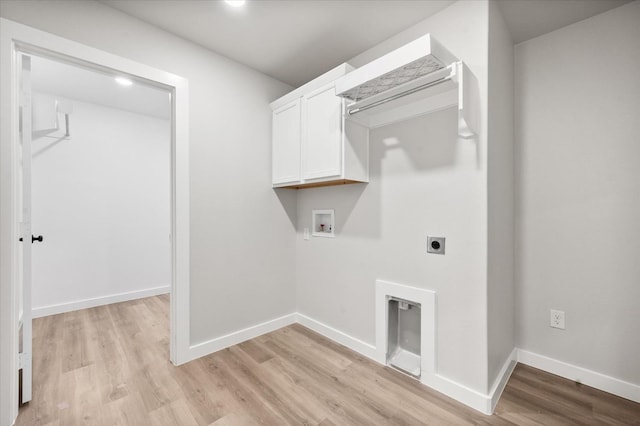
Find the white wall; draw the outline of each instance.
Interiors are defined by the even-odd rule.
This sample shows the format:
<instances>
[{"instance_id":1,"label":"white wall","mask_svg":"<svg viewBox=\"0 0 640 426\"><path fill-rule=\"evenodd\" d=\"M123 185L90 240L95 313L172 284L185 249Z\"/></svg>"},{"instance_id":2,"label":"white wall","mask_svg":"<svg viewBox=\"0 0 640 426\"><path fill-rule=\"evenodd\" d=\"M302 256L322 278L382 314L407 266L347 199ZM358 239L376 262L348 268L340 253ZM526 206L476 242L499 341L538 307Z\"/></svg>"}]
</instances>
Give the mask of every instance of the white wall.
<instances>
[{"instance_id":1,"label":"white wall","mask_svg":"<svg viewBox=\"0 0 640 426\"><path fill-rule=\"evenodd\" d=\"M298 311L303 314L367 343L375 345L375 320L374 291L376 278L437 291L437 368L440 375L483 393L487 386L486 273L487 246L486 173L486 130L483 123L486 106L488 5L485 1L456 3L452 6L350 61L355 66L359 66L428 32L467 64L473 74L480 128L478 141L457 140L456 109L449 109L406 122L384 127L370 133L370 184L298 190L297 281ZM336 217L336 239L314 238L303 241L303 227L311 227L311 209L334 208ZM426 254L426 235L446 236L446 256ZM399 141L396 146L386 146L390 138Z\"/></svg>"},{"instance_id":2,"label":"white wall","mask_svg":"<svg viewBox=\"0 0 640 426\"><path fill-rule=\"evenodd\" d=\"M515 345L514 276L514 170L513 155L514 138L513 115L514 84L513 77L513 43L499 7L495 1L490 1L489 8L488 138L488 275L487 290L488 312L488 387L492 386Z\"/></svg>"},{"instance_id":3,"label":"white wall","mask_svg":"<svg viewBox=\"0 0 640 426\"><path fill-rule=\"evenodd\" d=\"M269 102L289 90L288 86L100 3L92 1L1 1L0 16L182 76L189 80L190 98L191 274L191 344L202 342L295 311L294 272L295 245L293 224L285 208L293 203L293 193L276 194L270 187L271 164L270 133L271 128Z\"/></svg>"},{"instance_id":4,"label":"white wall","mask_svg":"<svg viewBox=\"0 0 640 426\"><path fill-rule=\"evenodd\" d=\"M113 301L112 297L126 292L131 297L147 294L160 286L168 293L171 282L170 235L170 121L70 99L73 106L70 122L71 136L69 140L61 140L65 132L57 131L32 140L32 222L34 234L43 234L44 242L33 244L32 304L35 315L71 310L79 303L102 297L101 303ZM165 108L170 109L168 92L165 101Z\"/></svg>"},{"instance_id":5,"label":"white wall","mask_svg":"<svg viewBox=\"0 0 640 426\"><path fill-rule=\"evenodd\" d=\"M518 190L516 223L517 235L517 343L520 348L640 385L640 340L638 332L640 328L640 183L638 122L640 117L640 2L637 1L518 45L515 52L517 148L516 153ZM566 331L549 328L549 308L563 310L566 314Z\"/></svg>"}]
</instances>

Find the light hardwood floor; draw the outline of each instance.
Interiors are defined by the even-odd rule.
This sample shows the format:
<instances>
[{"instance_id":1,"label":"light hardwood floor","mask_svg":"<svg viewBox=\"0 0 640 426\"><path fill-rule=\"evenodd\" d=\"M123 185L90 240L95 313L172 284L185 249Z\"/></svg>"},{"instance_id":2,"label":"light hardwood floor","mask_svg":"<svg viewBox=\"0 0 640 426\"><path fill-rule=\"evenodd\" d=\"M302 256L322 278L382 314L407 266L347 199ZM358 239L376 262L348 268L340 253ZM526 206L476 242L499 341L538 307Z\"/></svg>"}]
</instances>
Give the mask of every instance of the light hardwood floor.
<instances>
[{"instance_id":1,"label":"light hardwood floor","mask_svg":"<svg viewBox=\"0 0 640 426\"><path fill-rule=\"evenodd\" d=\"M34 320L34 376L33 401L21 408L17 425L282 425L416 425L420 424L571 425L640 425L640 405L523 365L517 366L493 416L486 416L423 386L400 373L377 364L299 325L290 326L178 367L168 362L168 295L149 298L47 317Z\"/></svg>"}]
</instances>

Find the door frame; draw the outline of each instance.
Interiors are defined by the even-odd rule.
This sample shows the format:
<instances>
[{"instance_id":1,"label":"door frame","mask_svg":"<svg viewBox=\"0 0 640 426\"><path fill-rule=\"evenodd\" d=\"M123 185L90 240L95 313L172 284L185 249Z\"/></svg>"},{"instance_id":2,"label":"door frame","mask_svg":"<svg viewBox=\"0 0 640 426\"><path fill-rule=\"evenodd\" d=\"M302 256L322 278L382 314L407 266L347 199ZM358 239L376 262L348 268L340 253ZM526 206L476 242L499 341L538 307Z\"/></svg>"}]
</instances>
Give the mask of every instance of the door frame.
<instances>
[{"instance_id":1,"label":"door frame","mask_svg":"<svg viewBox=\"0 0 640 426\"><path fill-rule=\"evenodd\" d=\"M18 191L17 145L19 136L18 109L18 53L35 54L100 70L108 70L126 75L132 79L155 85L170 91L172 95L171 154L171 258L172 266L170 320L170 361L176 365L189 361L190 340L189 336L190 264L189 189L189 118L188 80L173 74L2 18L0 18L0 91L3 95L0 99L0 425L12 425L18 413L18 248L19 233L16 210Z\"/></svg>"}]
</instances>

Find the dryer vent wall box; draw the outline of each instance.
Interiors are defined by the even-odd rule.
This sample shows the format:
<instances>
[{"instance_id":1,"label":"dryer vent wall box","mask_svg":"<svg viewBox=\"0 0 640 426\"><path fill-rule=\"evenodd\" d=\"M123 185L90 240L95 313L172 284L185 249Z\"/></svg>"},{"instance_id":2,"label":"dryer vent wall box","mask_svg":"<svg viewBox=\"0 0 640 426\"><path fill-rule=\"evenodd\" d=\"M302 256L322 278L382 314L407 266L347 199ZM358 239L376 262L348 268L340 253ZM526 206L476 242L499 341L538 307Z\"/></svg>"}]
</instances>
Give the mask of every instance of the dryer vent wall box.
<instances>
[{"instance_id":1,"label":"dryer vent wall box","mask_svg":"<svg viewBox=\"0 0 640 426\"><path fill-rule=\"evenodd\" d=\"M421 374L421 305L418 303L389 296L388 302L387 364L395 368L416 378L419 378Z\"/></svg>"}]
</instances>

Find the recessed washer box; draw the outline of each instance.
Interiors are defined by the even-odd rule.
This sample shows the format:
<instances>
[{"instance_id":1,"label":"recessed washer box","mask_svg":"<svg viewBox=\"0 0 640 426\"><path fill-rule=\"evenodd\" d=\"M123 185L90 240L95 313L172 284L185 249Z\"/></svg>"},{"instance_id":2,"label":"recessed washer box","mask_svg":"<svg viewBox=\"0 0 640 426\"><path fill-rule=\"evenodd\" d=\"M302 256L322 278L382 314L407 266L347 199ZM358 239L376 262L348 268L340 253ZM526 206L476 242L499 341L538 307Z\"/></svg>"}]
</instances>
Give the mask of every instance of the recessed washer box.
<instances>
[{"instance_id":1,"label":"recessed washer box","mask_svg":"<svg viewBox=\"0 0 640 426\"><path fill-rule=\"evenodd\" d=\"M335 214L333 209L323 209L321 210L312 210L312 236L317 237L335 237Z\"/></svg>"}]
</instances>

